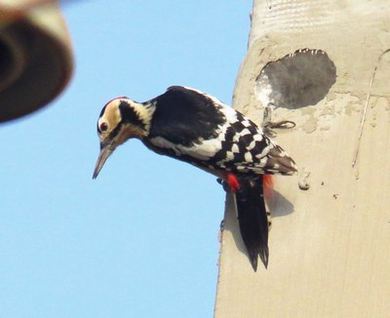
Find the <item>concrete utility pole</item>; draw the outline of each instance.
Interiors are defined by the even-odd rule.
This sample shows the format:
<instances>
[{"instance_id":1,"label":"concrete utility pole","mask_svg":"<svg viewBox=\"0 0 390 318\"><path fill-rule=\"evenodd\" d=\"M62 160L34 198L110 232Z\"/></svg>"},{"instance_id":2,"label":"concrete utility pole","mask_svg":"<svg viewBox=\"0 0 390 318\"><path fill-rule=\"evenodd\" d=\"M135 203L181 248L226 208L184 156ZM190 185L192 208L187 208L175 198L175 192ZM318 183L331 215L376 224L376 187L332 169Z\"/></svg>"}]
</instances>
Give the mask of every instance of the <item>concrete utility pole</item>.
<instances>
[{"instance_id":1,"label":"concrete utility pole","mask_svg":"<svg viewBox=\"0 0 390 318\"><path fill-rule=\"evenodd\" d=\"M259 266L257 273L252 270L239 235L237 221L231 205L231 197L227 197L225 224L222 240L219 277L215 310L215 318L298 317L390 317L390 7L388 0L358 1L254 0L248 52L239 73L234 94L234 106L261 125L265 108L272 111L272 121L290 120L296 123L296 127L288 130L278 130L276 139L296 161L301 171L296 177L275 177L275 193L268 205L273 217L273 225L270 234L270 259L268 271Z\"/></svg>"}]
</instances>

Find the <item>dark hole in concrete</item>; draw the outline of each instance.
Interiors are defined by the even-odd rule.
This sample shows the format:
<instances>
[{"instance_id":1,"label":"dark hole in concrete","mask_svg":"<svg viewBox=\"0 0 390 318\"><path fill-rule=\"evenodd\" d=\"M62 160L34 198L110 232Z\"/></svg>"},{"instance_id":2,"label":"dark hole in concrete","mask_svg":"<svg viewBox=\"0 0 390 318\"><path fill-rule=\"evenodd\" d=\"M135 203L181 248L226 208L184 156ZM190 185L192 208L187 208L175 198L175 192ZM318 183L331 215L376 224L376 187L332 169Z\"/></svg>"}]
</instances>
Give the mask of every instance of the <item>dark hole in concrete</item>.
<instances>
[{"instance_id":1,"label":"dark hole in concrete","mask_svg":"<svg viewBox=\"0 0 390 318\"><path fill-rule=\"evenodd\" d=\"M303 107L309 105L314 105L324 98L336 80L336 67L325 52L321 50L304 49L299 50L276 61L268 63L262 70L256 80L256 92L257 96L265 106L272 104L277 107L282 107L291 109Z\"/></svg>"}]
</instances>

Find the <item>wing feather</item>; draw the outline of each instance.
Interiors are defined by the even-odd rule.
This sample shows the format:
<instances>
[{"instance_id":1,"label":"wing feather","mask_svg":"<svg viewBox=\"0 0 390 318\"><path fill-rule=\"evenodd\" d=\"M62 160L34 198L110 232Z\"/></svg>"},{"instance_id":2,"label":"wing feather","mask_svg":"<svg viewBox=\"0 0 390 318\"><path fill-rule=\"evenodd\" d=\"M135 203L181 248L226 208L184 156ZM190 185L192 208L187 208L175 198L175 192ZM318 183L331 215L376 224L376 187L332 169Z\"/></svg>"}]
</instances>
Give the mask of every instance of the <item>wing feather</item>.
<instances>
[{"instance_id":1,"label":"wing feather","mask_svg":"<svg viewBox=\"0 0 390 318\"><path fill-rule=\"evenodd\" d=\"M225 105L218 100L208 95L193 89L177 86L168 88L166 93L156 98L157 104L152 124L152 130L148 140L143 143L156 152L176 158L207 169L225 170L239 173L264 174L273 174L277 173L287 175L295 173L297 169L294 161L284 150L265 135L260 127L239 112Z\"/></svg>"}]
</instances>

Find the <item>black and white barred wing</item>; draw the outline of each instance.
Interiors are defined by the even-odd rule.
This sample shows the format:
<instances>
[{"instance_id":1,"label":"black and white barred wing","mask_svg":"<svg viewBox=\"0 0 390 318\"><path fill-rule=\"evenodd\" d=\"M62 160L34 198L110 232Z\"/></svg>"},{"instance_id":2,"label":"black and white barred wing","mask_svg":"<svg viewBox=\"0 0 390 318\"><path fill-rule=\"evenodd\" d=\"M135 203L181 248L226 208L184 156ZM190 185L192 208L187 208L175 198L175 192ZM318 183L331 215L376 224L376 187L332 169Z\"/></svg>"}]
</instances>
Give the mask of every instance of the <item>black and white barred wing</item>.
<instances>
[{"instance_id":1,"label":"black and white barred wing","mask_svg":"<svg viewBox=\"0 0 390 318\"><path fill-rule=\"evenodd\" d=\"M182 87L172 87L165 93L157 98L157 105L149 141L145 144L155 151L196 165L211 170L219 170L246 173L260 174L269 173L293 174L296 170L294 161L277 145L264 135L262 131L258 126L238 112L224 104L215 98L194 89Z\"/></svg>"},{"instance_id":2,"label":"black and white barred wing","mask_svg":"<svg viewBox=\"0 0 390 318\"><path fill-rule=\"evenodd\" d=\"M222 131L219 138L220 148L210 160L216 167L236 172L260 174L272 174L276 173L288 175L292 174L297 171L295 163L291 157L289 157L285 151L266 136L258 126L238 112L230 108L223 109L227 119L227 125L221 129Z\"/></svg>"}]
</instances>

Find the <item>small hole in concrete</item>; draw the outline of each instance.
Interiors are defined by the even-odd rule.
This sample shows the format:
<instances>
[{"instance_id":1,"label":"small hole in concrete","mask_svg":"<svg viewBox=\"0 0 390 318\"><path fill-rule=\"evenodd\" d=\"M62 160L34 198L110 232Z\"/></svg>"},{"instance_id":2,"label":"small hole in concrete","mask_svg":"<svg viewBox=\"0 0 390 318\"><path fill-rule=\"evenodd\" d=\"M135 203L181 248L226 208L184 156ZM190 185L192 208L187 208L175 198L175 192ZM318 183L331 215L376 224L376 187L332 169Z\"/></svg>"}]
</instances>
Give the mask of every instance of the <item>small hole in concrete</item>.
<instances>
[{"instance_id":1,"label":"small hole in concrete","mask_svg":"<svg viewBox=\"0 0 390 318\"><path fill-rule=\"evenodd\" d=\"M303 107L309 105L314 105L324 98L336 80L336 67L325 52L321 50L303 49L288 55L276 61L268 63L262 70L256 80L256 94L258 99L266 106L272 104L277 107L282 107L291 109Z\"/></svg>"}]
</instances>

